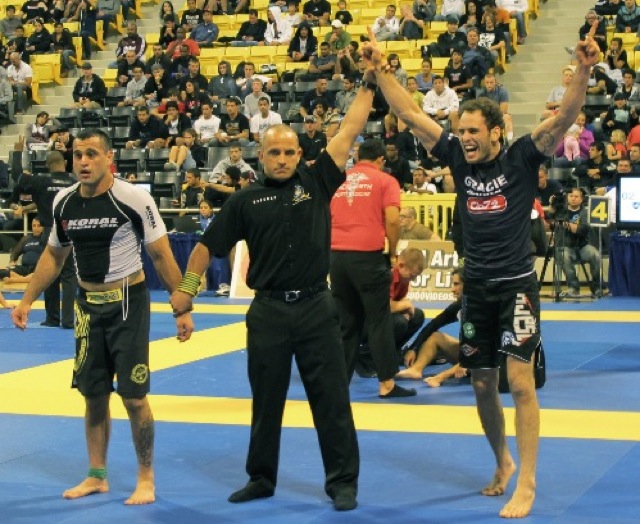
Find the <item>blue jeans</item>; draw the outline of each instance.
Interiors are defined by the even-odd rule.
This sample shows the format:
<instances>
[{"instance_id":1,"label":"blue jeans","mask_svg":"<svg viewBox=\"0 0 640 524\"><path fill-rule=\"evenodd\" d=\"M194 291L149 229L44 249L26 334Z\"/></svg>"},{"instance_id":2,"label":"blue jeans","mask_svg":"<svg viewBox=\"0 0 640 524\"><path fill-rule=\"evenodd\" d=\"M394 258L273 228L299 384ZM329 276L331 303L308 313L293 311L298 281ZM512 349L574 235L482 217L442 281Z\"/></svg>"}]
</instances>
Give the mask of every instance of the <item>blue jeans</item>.
<instances>
[{"instance_id":1,"label":"blue jeans","mask_svg":"<svg viewBox=\"0 0 640 524\"><path fill-rule=\"evenodd\" d=\"M592 282L598 282L600 273L600 255L597 249L591 245L587 245L581 248L559 248L561 256L561 261L562 269L566 276L568 288L572 291L578 291L580 286L576 273L575 266L579 261L588 264L590 269Z\"/></svg>"}]
</instances>

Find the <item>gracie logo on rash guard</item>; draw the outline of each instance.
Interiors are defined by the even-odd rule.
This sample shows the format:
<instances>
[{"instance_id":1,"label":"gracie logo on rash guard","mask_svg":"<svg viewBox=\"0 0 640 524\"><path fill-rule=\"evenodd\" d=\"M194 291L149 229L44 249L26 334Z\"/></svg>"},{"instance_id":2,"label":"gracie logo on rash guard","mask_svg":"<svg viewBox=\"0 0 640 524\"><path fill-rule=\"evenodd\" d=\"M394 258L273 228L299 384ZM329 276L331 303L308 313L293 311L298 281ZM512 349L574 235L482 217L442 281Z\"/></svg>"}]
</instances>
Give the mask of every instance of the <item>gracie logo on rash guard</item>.
<instances>
[{"instance_id":1,"label":"gracie logo on rash guard","mask_svg":"<svg viewBox=\"0 0 640 524\"><path fill-rule=\"evenodd\" d=\"M119 226L117 218L110 218L106 217L104 218L92 218L74 219L63 221L62 226L64 231L103 228L118 228Z\"/></svg>"},{"instance_id":2,"label":"gracie logo on rash guard","mask_svg":"<svg viewBox=\"0 0 640 524\"><path fill-rule=\"evenodd\" d=\"M467 201L467 209L470 214L483 214L502 213L507 207L507 203L506 198L502 195L497 195L492 197L470 197Z\"/></svg>"}]
</instances>

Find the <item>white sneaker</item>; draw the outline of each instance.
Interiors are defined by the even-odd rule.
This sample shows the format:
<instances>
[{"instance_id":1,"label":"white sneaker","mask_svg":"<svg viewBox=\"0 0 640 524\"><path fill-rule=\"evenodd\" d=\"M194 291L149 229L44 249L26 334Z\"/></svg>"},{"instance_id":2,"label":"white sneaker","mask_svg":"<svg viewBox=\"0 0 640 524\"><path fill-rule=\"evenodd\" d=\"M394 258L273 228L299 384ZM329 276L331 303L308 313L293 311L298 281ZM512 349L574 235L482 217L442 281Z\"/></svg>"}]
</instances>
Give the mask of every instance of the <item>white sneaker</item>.
<instances>
[{"instance_id":1,"label":"white sneaker","mask_svg":"<svg viewBox=\"0 0 640 524\"><path fill-rule=\"evenodd\" d=\"M229 296L230 292L230 287L229 285L225 283L221 283L218 289L215 293L216 296Z\"/></svg>"},{"instance_id":2,"label":"white sneaker","mask_svg":"<svg viewBox=\"0 0 640 524\"><path fill-rule=\"evenodd\" d=\"M171 162L168 162L164 164L164 170L167 171L177 171L179 170L179 166L175 163Z\"/></svg>"}]
</instances>

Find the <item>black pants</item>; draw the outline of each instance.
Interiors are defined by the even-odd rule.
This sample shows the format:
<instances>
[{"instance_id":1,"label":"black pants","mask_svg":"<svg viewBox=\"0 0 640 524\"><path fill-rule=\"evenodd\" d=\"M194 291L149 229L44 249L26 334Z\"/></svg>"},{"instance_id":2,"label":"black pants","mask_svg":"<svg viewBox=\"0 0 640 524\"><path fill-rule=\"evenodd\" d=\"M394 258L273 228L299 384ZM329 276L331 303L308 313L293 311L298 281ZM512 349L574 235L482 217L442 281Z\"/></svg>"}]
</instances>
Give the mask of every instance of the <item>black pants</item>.
<instances>
[{"instance_id":1,"label":"black pants","mask_svg":"<svg viewBox=\"0 0 640 524\"><path fill-rule=\"evenodd\" d=\"M44 292L44 297L46 316L46 321L52 323L57 324L61 323L66 326L70 326L74 325L74 305L77 292L77 280L72 252L67 258L58 277ZM46 227L43 234L45 239L48 239L51 229ZM60 288L62 285L62 308L60 304Z\"/></svg>"},{"instance_id":2,"label":"black pants","mask_svg":"<svg viewBox=\"0 0 640 524\"><path fill-rule=\"evenodd\" d=\"M332 251L331 256L331 265L330 274L332 291L339 313L349 381L353 375L363 328L367 326L367 339L379 381L390 380L399 371L394 339L393 323L390 311L390 294L391 274L388 262L382 252Z\"/></svg>"},{"instance_id":3,"label":"black pants","mask_svg":"<svg viewBox=\"0 0 640 524\"><path fill-rule=\"evenodd\" d=\"M251 434L246 470L251 480L275 487L277 480L282 419L291 373L292 358L294 357L308 398L318 436L325 473L325 491L331 498L344 489L356 490L359 471L359 452L351 408L337 313L330 292L324 291L309 298L292 303L256 296L249 309L246 320L248 332L248 373L253 396Z\"/></svg>"},{"instance_id":4,"label":"black pants","mask_svg":"<svg viewBox=\"0 0 640 524\"><path fill-rule=\"evenodd\" d=\"M413 316L408 319L401 313L393 313L392 316L394 328L394 337L397 350L400 350L405 343L422 327L425 318L422 309L416 308Z\"/></svg>"}]
</instances>

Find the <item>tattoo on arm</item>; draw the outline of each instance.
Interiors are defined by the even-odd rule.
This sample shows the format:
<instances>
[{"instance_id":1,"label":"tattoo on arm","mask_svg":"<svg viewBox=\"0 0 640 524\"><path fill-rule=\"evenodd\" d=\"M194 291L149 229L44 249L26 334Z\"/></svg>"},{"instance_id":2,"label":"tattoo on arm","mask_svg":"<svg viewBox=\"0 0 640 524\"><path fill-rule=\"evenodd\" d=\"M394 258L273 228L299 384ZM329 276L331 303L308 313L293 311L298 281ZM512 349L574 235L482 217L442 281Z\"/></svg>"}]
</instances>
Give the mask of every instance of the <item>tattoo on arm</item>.
<instances>
[{"instance_id":1,"label":"tattoo on arm","mask_svg":"<svg viewBox=\"0 0 640 524\"><path fill-rule=\"evenodd\" d=\"M533 138L534 143L539 151L548 156L553 154L557 145L556 140L552 132L545 130L534 133Z\"/></svg>"}]
</instances>

